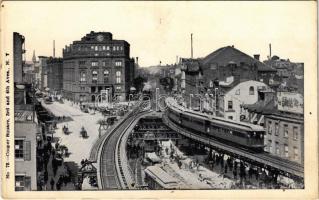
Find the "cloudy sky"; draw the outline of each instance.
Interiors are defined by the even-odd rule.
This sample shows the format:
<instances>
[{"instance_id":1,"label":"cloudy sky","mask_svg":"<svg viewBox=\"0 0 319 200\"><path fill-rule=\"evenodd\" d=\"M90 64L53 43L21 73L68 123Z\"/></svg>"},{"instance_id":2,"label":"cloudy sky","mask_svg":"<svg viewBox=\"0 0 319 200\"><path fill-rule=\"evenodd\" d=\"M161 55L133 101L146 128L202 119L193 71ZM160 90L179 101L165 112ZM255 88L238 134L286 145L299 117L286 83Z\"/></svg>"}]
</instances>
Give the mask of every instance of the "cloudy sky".
<instances>
[{"instance_id":1,"label":"cloudy sky","mask_svg":"<svg viewBox=\"0 0 319 200\"><path fill-rule=\"evenodd\" d=\"M78 40L92 30L112 32L114 39L123 39L131 43L131 57L138 57L141 66L158 65L160 60L164 64L176 63L176 56L185 57L190 57L190 34L193 33L194 41L194 57L203 57L223 46L232 45L250 55L261 54L261 59L266 59L269 52L268 43L272 43L272 54L298 62L305 62L305 66L310 65L315 65L316 49L316 5L315 1L299 2L295 1L283 2L121 2L102 2L98 1L92 2L55 2L51 1L31 2L13 1L15 2L5 2L2 14L2 27L6 46L12 45L12 32L19 32L26 37L27 60L31 60L33 49L37 55L52 56L52 41L56 40L56 56L62 56L62 48L73 41Z\"/></svg>"}]
</instances>

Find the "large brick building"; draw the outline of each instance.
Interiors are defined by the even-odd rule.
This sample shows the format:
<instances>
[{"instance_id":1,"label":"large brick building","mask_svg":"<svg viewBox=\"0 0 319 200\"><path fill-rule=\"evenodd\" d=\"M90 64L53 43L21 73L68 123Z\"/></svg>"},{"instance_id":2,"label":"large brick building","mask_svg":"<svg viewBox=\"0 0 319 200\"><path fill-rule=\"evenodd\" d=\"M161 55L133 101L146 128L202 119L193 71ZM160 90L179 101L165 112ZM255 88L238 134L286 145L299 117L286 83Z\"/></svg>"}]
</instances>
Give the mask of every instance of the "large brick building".
<instances>
[{"instance_id":1,"label":"large brick building","mask_svg":"<svg viewBox=\"0 0 319 200\"><path fill-rule=\"evenodd\" d=\"M102 90L106 90L109 98L109 100L116 98L120 100L124 100L128 97L128 93L134 77L135 66L134 65L134 59L130 59L130 44L123 40L113 40L111 32L94 32L92 31L81 39L80 41L75 41L71 44L63 49L63 94L65 98L78 102L95 102Z\"/></svg>"},{"instance_id":2,"label":"large brick building","mask_svg":"<svg viewBox=\"0 0 319 200\"><path fill-rule=\"evenodd\" d=\"M63 86L63 62L62 58L56 58L50 57L47 61L47 85L50 90L50 92L60 94L62 90Z\"/></svg>"}]
</instances>

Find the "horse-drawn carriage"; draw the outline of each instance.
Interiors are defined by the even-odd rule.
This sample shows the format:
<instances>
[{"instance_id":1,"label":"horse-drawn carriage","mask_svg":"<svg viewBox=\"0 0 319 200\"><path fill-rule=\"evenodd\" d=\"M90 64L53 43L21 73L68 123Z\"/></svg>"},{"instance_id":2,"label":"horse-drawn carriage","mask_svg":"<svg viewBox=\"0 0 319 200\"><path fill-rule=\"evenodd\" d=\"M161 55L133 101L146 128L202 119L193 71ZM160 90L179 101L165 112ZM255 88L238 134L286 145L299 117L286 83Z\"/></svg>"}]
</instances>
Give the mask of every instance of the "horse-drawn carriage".
<instances>
[{"instance_id":1,"label":"horse-drawn carriage","mask_svg":"<svg viewBox=\"0 0 319 200\"><path fill-rule=\"evenodd\" d=\"M82 127L80 132L80 136L84 138L88 138L87 132L83 126Z\"/></svg>"}]
</instances>

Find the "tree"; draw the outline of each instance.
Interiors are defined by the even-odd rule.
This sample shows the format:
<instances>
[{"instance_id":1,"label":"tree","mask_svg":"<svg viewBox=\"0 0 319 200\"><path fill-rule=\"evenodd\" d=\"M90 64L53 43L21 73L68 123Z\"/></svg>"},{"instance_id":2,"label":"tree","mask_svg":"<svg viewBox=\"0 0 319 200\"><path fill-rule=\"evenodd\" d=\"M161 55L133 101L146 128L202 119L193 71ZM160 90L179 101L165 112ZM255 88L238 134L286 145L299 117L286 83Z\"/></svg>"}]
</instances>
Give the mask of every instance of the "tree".
<instances>
[{"instance_id":1,"label":"tree","mask_svg":"<svg viewBox=\"0 0 319 200\"><path fill-rule=\"evenodd\" d=\"M133 80L133 85L136 89L137 92L139 92L143 89L145 81L146 83L147 81L148 80L144 77L139 76L137 77Z\"/></svg>"}]
</instances>

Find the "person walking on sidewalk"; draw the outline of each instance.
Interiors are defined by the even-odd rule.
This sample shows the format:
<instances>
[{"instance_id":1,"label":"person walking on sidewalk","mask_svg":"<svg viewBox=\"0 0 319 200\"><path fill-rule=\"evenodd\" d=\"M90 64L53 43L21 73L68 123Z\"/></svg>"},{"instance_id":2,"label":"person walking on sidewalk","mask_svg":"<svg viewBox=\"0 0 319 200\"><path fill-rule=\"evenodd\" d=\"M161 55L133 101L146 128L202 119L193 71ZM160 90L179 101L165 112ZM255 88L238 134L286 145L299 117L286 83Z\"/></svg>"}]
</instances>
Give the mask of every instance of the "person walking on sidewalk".
<instances>
[{"instance_id":1,"label":"person walking on sidewalk","mask_svg":"<svg viewBox=\"0 0 319 200\"><path fill-rule=\"evenodd\" d=\"M51 188L51 190L54 190L54 186L55 182L52 177L50 182Z\"/></svg>"}]
</instances>

